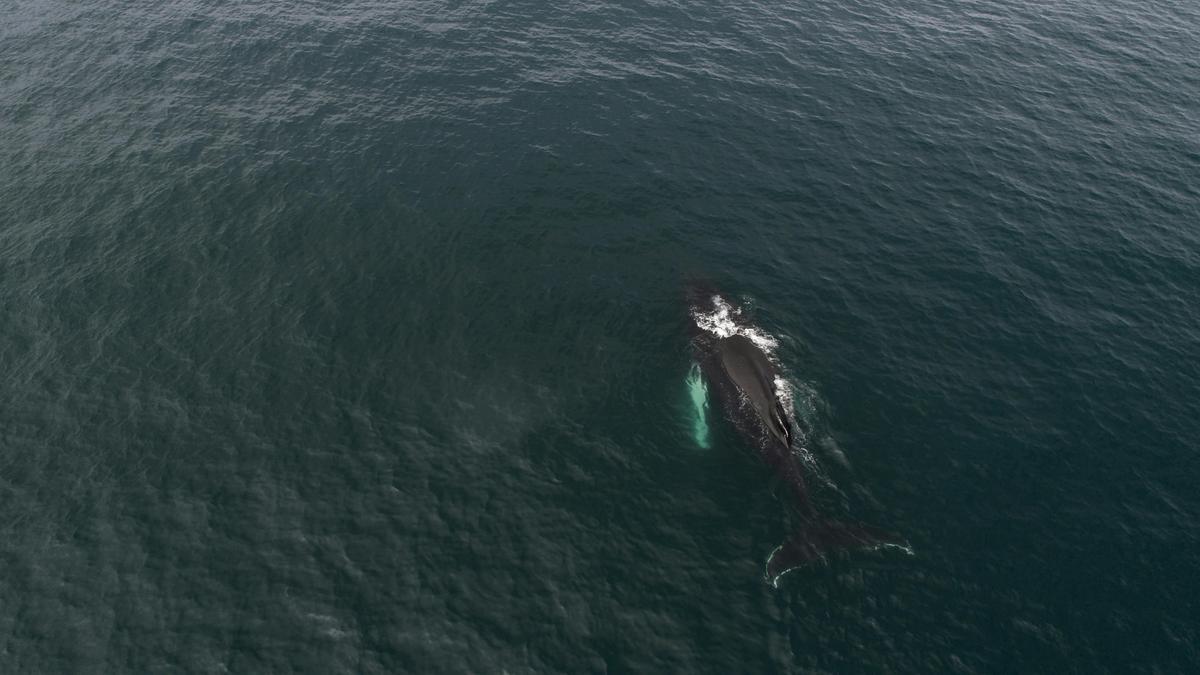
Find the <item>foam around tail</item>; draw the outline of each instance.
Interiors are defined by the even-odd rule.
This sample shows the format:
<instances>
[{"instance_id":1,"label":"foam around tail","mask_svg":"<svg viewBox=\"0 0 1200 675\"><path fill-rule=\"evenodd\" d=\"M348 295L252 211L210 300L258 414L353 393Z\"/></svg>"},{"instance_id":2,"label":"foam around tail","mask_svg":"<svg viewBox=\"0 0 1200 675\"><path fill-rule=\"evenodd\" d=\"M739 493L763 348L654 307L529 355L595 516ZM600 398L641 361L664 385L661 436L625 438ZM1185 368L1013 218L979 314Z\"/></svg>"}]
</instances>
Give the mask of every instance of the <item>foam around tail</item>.
<instances>
[{"instance_id":1,"label":"foam around tail","mask_svg":"<svg viewBox=\"0 0 1200 675\"><path fill-rule=\"evenodd\" d=\"M828 520L819 520L806 523L788 540L771 554L766 564L766 577L773 586L777 584L780 577L792 570L822 560L831 552L876 549L884 547L897 547L911 553L906 543L898 536L874 527L857 523L846 523Z\"/></svg>"}]
</instances>

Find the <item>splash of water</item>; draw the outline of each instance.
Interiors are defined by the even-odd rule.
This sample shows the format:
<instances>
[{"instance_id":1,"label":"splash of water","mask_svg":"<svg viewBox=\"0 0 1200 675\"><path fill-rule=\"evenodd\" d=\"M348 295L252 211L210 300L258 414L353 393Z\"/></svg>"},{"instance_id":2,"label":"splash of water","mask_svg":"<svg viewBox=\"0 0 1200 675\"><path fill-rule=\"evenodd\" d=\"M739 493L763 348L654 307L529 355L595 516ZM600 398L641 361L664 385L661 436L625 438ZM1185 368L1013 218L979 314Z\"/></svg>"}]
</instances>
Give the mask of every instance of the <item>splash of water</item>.
<instances>
[{"instance_id":1,"label":"splash of water","mask_svg":"<svg viewBox=\"0 0 1200 675\"><path fill-rule=\"evenodd\" d=\"M713 308L711 312L704 312L693 309L692 316L698 327L720 338L728 338L740 333L752 341L765 352L771 354L778 345L778 341L773 337L757 328L743 323L739 321L743 310L739 307L733 307L720 296L712 296Z\"/></svg>"}]
</instances>

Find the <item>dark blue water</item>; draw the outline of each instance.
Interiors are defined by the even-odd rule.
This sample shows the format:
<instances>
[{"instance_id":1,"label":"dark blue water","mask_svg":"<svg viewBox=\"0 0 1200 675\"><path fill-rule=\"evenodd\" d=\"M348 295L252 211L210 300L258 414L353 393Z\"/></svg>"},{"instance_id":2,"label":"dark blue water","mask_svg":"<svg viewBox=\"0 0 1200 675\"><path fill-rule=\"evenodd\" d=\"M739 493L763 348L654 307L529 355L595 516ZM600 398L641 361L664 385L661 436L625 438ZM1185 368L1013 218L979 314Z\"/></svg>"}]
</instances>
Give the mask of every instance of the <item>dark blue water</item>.
<instances>
[{"instance_id":1,"label":"dark blue water","mask_svg":"<svg viewBox=\"0 0 1200 675\"><path fill-rule=\"evenodd\" d=\"M4 0L0 28L0 667L4 672L881 672L1193 672L1200 667L1200 397L1200 9L1180 0L720 2L111 3ZM754 455L725 424L715 423L709 450L694 443L685 380L690 369L682 281L695 275L713 280L770 336L809 427L813 496L822 512L903 533L916 554L856 553L764 583L763 562L794 522Z\"/></svg>"}]
</instances>

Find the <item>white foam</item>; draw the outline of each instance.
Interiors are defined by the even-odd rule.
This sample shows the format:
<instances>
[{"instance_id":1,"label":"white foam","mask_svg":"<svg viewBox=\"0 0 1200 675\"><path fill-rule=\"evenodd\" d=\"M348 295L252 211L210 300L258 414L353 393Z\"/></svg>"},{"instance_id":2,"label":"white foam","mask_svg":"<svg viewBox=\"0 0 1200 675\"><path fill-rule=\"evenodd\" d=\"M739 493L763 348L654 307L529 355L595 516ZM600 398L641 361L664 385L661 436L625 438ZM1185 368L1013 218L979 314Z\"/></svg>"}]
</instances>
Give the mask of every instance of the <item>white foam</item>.
<instances>
[{"instance_id":1,"label":"white foam","mask_svg":"<svg viewBox=\"0 0 1200 675\"><path fill-rule=\"evenodd\" d=\"M728 338L738 333L738 325L733 319L734 310L718 296L712 296L713 312L706 313L694 310L692 315L698 327L720 338ZM739 315L740 310L736 310Z\"/></svg>"},{"instance_id":2,"label":"white foam","mask_svg":"<svg viewBox=\"0 0 1200 675\"><path fill-rule=\"evenodd\" d=\"M731 306L719 295L712 296L713 310L708 312L693 311L692 316L698 327L720 338L728 338L738 334L743 335L752 341L761 349L769 354L778 346L778 342L774 337L755 327L743 324L738 320L741 316L742 312L741 308Z\"/></svg>"},{"instance_id":3,"label":"white foam","mask_svg":"<svg viewBox=\"0 0 1200 675\"><path fill-rule=\"evenodd\" d=\"M794 414L794 391L792 385L784 378L780 375L776 375L774 379L775 392L777 397L781 402L785 410L790 414Z\"/></svg>"}]
</instances>

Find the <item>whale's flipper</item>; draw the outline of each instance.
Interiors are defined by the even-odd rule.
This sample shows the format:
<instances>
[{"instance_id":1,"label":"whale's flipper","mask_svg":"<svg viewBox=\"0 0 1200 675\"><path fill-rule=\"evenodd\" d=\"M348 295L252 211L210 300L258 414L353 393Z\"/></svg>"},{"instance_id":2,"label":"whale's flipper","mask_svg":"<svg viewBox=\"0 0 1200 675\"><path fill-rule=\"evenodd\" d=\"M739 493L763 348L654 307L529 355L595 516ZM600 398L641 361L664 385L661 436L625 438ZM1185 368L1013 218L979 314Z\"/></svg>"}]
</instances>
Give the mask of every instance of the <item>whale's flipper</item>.
<instances>
[{"instance_id":1,"label":"whale's flipper","mask_svg":"<svg viewBox=\"0 0 1200 675\"><path fill-rule=\"evenodd\" d=\"M821 560L830 552L878 548L892 546L909 550L906 543L898 536L878 528L858 523L848 523L830 520L814 520L805 524L787 541L773 552L767 561L766 577L774 587L782 575L798 567Z\"/></svg>"},{"instance_id":2,"label":"whale's flipper","mask_svg":"<svg viewBox=\"0 0 1200 675\"><path fill-rule=\"evenodd\" d=\"M692 413L691 428L693 439L697 446L708 450L711 446L711 442L707 419L708 397L707 389L699 365L693 363L688 373L686 382L689 398L692 405Z\"/></svg>"}]
</instances>

